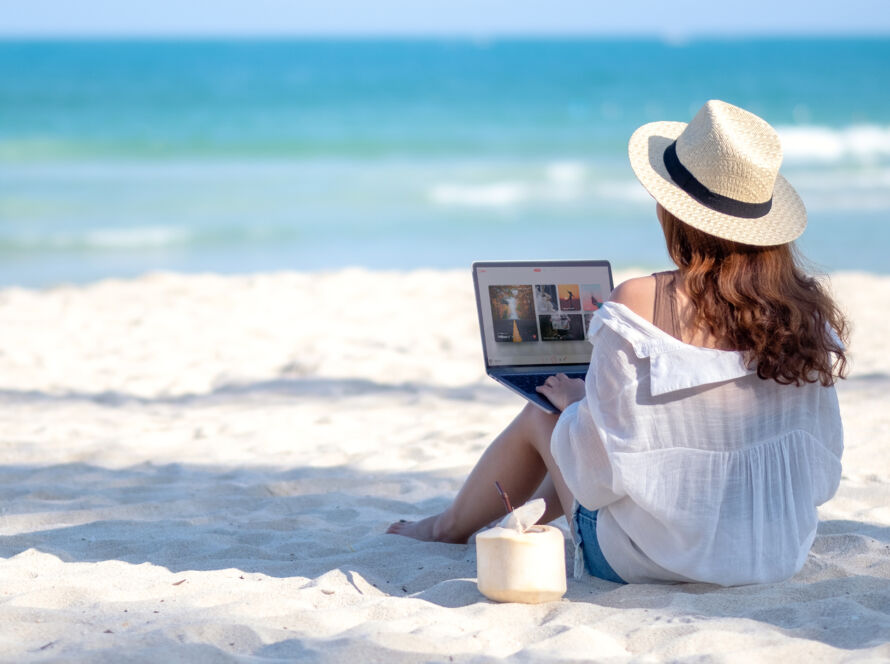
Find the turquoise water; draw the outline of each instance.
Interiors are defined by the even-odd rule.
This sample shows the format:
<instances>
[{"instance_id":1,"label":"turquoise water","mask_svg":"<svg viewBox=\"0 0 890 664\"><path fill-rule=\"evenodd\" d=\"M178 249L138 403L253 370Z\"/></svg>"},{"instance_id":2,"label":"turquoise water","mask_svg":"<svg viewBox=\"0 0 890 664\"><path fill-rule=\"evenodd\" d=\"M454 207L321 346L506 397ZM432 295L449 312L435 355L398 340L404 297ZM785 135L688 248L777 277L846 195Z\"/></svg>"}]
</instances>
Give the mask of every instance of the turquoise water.
<instances>
[{"instance_id":1,"label":"turquoise water","mask_svg":"<svg viewBox=\"0 0 890 664\"><path fill-rule=\"evenodd\" d=\"M462 267L479 258L606 257L618 266L666 266L651 200L633 178L625 154L627 138L638 125L651 120L688 120L707 98L722 98L759 113L779 129L786 153L784 172L808 205L810 224L800 246L822 269L890 270L890 40L806 40L800 39L673 43L653 41L212 41L0 42L0 283L36 286L139 274L152 269L231 272L283 269Z\"/></svg>"}]
</instances>

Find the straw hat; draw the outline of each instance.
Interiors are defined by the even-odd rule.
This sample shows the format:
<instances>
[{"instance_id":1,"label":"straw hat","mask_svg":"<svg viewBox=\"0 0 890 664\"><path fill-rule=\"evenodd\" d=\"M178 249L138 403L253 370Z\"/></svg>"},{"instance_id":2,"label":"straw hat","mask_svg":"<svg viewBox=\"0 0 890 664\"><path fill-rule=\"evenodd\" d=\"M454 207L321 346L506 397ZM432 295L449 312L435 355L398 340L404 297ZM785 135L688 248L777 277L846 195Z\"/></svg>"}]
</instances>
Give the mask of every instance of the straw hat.
<instances>
[{"instance_id":1,"label":"straw hat","mask_svg":"<svg viewBox=\"0 0 890 664\"><path fill-rule=\"evenodd\" d=\"M710 100L702 107L690 123L672 122L657 122L646 124L635 131L629 142L630 163L640 182L663 207L684 222L708 234L744 244L766 246L788 243L800 236L806 225L806 210L800 198L788 182L778 173L783 156L778 135L770 125L754 114L722 101Z\"/></svg>"}]
</instances>

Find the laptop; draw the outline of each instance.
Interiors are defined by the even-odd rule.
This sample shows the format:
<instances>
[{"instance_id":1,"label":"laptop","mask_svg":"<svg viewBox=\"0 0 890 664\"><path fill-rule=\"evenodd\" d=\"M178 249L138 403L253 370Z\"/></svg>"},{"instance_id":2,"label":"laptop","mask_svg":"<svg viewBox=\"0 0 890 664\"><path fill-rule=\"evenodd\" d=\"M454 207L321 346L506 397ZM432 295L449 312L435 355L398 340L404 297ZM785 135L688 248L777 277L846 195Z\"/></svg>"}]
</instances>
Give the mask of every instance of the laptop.
<instances>
[{"instance_id":1,"label":"laptop","mask_svg":"<svg viewBox=\"0 0 890 664\"><path fill-rule=\"evenodd\" d=\"M486 371L492 378L549 413L560 412L535 388L553 374L562 373L574 378L585 378L593 348L587 338L590 321L596 311L609 296L613 288L611 266L607 260L567 260L563 261L476 261L472 267Z\"/></svg>"}]
</instances>

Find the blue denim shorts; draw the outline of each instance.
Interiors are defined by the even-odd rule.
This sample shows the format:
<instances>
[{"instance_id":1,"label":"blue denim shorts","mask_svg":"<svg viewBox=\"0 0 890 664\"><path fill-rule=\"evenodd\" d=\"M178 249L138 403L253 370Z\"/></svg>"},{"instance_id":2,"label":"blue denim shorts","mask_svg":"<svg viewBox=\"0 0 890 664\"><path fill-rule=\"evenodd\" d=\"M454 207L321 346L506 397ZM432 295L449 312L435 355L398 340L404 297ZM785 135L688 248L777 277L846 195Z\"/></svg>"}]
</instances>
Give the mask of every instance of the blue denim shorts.
<instances>
[{"instance_id":1,"label":"blue denim shorts","mask_svg":"<svg viewBox=\"0 0 890 664\"><path fill-rule=\"evenodd\" d=\"M599 545L597 538L597 511L590 511L579 504L574 512L573 524L576 546L580 546L585 570L592 576L616 583L625 584L624 580L620 578L607 561Z\"/></svg>"}]
</instances>

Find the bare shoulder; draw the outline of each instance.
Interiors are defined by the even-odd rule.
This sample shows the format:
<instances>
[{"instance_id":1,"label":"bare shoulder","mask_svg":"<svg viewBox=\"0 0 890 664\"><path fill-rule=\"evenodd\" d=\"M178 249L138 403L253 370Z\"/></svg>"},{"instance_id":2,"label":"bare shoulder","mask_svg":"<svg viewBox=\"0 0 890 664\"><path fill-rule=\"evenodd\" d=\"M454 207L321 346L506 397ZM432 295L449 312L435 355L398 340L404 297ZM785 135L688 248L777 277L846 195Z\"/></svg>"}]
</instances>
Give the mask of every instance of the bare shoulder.
<instances>
[{"instance_id":1,"label":"bare shoulder","mask_svg":"<svg viewBox=\"0 0 890 664\"><path fill-rule=\"evenodd\" d=\"M613 290L609 300L626 306L638 315L651 322L653 318L655 294L655 276L646 276L630 279L621 283Z\"/></svg>"}]
</instances>

